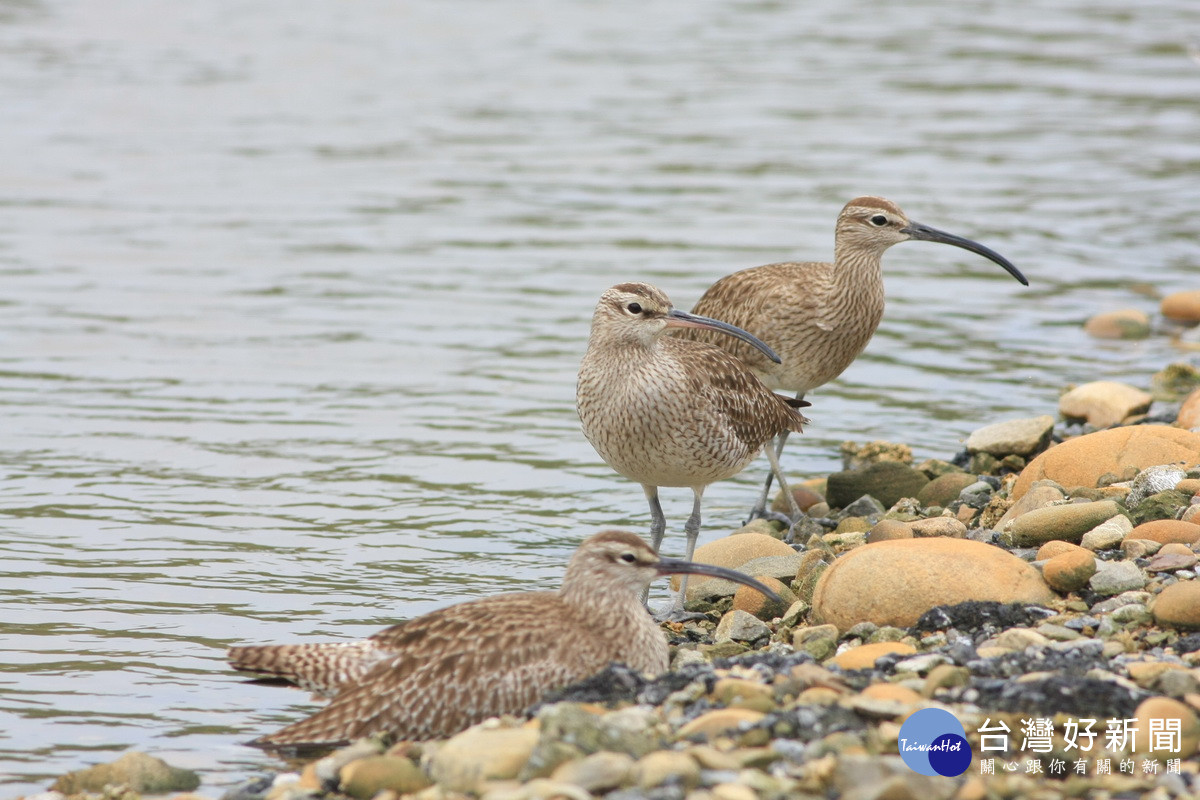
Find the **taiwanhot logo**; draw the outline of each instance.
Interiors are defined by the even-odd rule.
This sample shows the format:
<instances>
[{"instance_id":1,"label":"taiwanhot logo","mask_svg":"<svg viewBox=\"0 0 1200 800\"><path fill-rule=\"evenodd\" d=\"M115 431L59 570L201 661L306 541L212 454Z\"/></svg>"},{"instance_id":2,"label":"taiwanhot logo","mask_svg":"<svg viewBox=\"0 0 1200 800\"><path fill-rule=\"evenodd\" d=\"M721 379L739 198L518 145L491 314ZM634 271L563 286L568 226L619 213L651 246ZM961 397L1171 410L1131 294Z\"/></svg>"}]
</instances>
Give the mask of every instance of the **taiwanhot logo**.
<instances>
[{"instance_id":1,"label":"taiwanhot logo","mask_svg":"<svg viewBox=\"0 0 1200 800\"><path fill-rule=\"evenodd\" d=\"M914 771L922 775L954 777L962 774L969 768L972 758L972 750L965 737L965 729L959 720L950 712L935 708L926 708L914 712L903 722L899 734L899 751L905 764Z\"/></svg>"}]
</instances>

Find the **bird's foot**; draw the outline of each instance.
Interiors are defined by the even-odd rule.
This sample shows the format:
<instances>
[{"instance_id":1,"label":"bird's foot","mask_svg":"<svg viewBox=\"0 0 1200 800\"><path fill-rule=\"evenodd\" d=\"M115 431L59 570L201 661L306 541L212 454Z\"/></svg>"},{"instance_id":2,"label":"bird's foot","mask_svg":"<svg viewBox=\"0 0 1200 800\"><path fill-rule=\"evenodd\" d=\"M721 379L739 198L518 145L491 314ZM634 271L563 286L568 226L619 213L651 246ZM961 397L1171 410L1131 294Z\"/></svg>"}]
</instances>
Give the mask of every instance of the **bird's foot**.
<instances>
[{"instance_id":1,"label":"bird's foot","mask_svg":"<svg viewBox=\"0 0 1200 800\"><path fill-rule=\"evenodd\" d=\"M789 527L794 523L793 519L789 516L782 513L769 510L765 508L757 506L751 510L749 515L743 523L744 526L757 519L764 519L768 521L775 521Z\"/></svg>"},{"instance_id":2,"label":"bird's foot","mask_svg":"<svg viewBox=\"0 0 1200 800\"><path fill-rule=\"evenodd\" d=\"M661 624L666 622L679 623L708 619L708 615L701 612L690 612L679 606L670 606L652 614L652 619L657 623Z\"/></svg>"}]
</instances>

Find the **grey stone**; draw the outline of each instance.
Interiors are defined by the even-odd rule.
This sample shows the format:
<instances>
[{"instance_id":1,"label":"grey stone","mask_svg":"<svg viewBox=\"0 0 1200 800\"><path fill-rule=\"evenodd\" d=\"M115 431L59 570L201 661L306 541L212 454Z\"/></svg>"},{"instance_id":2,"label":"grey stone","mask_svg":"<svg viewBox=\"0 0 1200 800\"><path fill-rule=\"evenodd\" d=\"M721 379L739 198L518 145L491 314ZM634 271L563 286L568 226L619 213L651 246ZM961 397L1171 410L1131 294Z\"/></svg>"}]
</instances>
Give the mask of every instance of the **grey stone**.
<instances>
[{"instance_id":1,"label":"grey stone","mask_svg":"<svg viewBox=\"0 0 1200 800\"><path fill-rule=\"evenodd\" d=\"M1149 467L1141 471L1130 484L1130 492L1126 499L1127 506L1131 508L1151 496L1160 492L1173 489L1182 480L1186 477L1186 472L1177 466L1169 464Z\"/></svg>"},{"instance_id":2,"label":"grey stone","mask_svg":"<svg viewBox=\"0 0 1200 800\"><path fill-rule=\"evenodd\" d=\"M1122 606L1134 603L1147 604L1151 597L1150 593L1136 590L1132 590L1096 603L1090 609L1093 614L1107 614Z\"/></svg>"},{"instance_id":3,"label":"grey stone","mask_svg":"<svg viewBox=\"0 0 1200 800\"><path fill-rule=\"evenodd\" d=\"M747 642L751 642L763 637L770 635L770 628L763 622L747 612L739 610L732 610L724 615L718 624L714 633L714 641L719 642L729 640Z\"/></svg>"},{"instance_id":4,"label":"grey stone","mask_svg":"<svg viewBox=\"0 0 1200 800\"><path fill-rule=\"evenodd\" d=\"M884 514L887 510L881 502L869 494L864 494L846 506L835 517L839 520L851 517L861 517L869 519Z\"/></svg>"},{"instance_id":5,"label":"grey stone","mask_svg":"<svg viewBox=\"0 0 1200 800\"><path fill-rule=\"evenodd\" d=\"M1098 525L1081 537L1080 543L1084 548L1095 551L1117 547L1129 534L1133 530L1133 526L1129 519L1123 515L1118 515Z\"/></svg>"},{"instance_id":6,"label":"grey stone","mask_svg":"<svg viewBox=\"0 0 1200 800\"><path fill-rule=\"evenodd\" d=\"M1101 561L1098 565L1097 572L1089 582L1090 589L1098 594L1105 595L1117 595L1123 592L1141 589L1146 585L1147 580L1145 574L1134 562L1122 561L1109 562Z\"/></svg>"},{"instance_id":7,"label":"grey stone","mask_svg":"<svg viewBox=\"0 0 1200 800\"><path fill-rule=\"evenodd\" d=\"M966 440L966 450L972 454L982 452L998 456L1013 454L1026 456L1044 449L1049 442L1055 421L1049 414L1037 417L1011 420L989 425L974 431Z\"/></svg>"}]
</instances>

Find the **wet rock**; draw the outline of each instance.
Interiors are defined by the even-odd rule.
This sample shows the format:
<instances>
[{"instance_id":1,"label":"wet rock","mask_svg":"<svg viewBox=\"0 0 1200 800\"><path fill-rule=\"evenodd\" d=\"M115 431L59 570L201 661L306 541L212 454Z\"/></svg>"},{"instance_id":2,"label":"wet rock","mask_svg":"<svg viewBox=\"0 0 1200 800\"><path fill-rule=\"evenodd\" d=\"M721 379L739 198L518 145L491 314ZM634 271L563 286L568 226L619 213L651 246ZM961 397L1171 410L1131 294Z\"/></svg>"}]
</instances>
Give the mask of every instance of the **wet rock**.
<instances>
[{"instance_id":1,"label":"wet rock","mask_svg":"<svg viewBox=\"0 0 1200 800\"><path fill-rule=\"evenodd\" d=\"M170 792L191 791L199 787L200 779L196 772L171 766L161 759L136 751L132 751L111 762L68 773L58 778L51 786L51 790L69 795L91 792L102 792L107 785L123 785L136 792L147 794L165 794Z\"/></svg>"},{"instance_id":2,"label":"wet rock","mask_svg":"<svg viewBox=\"0 0 1200 800\"><path fill-rule=\"evenodd\" d=\"M1156 520L1173 519L1180 508L1186 507L1190 500L1189 496L1173 490L1157 492L1139 503L1131 513L1131 517L1135 525Z\"/></svg>"},{"instance_id":3,"label":"wet rock","mask_svg":"<svg viewBox=\"0 0 1200 800\"><path fill-rule=\"evenodd\" d=\"M789 587L776 578L766 575L750 573L759 581L778 594L782 600L774 601L752 587L739 586L734 595L733 609L751 614L760 620L770 620L783 615L798 600Z\"/></svg>"},{"instance_id":4,"label":"wet rock","mask_svg":"<svg viewBox=\"0 0 1200 800\"><path fill-rule=\"evenodd\" d=\"M1175 424L1179 427L1185 429L1192 430L1200 428L1200 389L1196 389L1189 394L1185 399L1182 404Z\"/></svg>"},{"instance_id":5,"label":"wet rock","mask_svg":"<svg viewBox=\"0 0 1200 800\"><path fill-rule=\"evenodd\" d=\"M383 790L390 790L402 794L417 792L429 786L431 782L416 764L406 758L396 756L378 755L355 760L344 766L339 773L339 788L343 793L360 800L368 800Z\"/></svg>"},{"instance_id":6,"label":"wet rock","mask_svg":"<svg viewBox=\"0 0 1200 800\"><path fill-rule=\"evenodd\" d=\"M933 479L917 492L916 498L921 507L938 506L945 507L958 498L962 490L976 482L976 477L968 473L960 472L952 472Z\"/></svg>"},{"instance_id":7,"label":"wet rock","mask_svg":"<svg viewBox=\"0 0 1200 800\"><path fill-rule=\"evenodd\" d=\"M1160 304L1160 310L1163 316L1173 321L1188 325L1195 325L1200 323L1200 290L1190 290L1172 293L1163 298Z\"/></svg>"},{"instance_id":8,"label":"wet rock","mask_svg":"<svg viewBox=\"0 0 1200 800\"><path fill-rule=\"evenodd\" d=\"M1200 543L1200 524L1191 523L1174 520L1161 519L1144 523L1135 527L1128 537L1135 539L1144 539L1158 542L1163 544L1174 543L1193 545Z\"/></svg>"},{"instance_id":9,"label":"wet rock","mask_svg":"<svg viewBox=\"0 0 1200 800\"><path fill-rule=\"evenodd\" d=\"M539 731L532 727L501 727L485 722L470 728L448 739L438 747L429 760L429 774L436 782L453 791L477 792L485 781L514 779L529 760L539 740Z\"/></svg>"},{"instance_id":10,"label":"wet rock","mask_svg":"<svg viewBox=\"0 0 1200 800\"><path fill-rule=\"evenodd\" d=\"M1036 546L1050 540L1061 540L1079 542L1084 534L1104 522L1120 514L1120 508L1113 500L1098 501L1047 506L1024 514L1010 522L1003 533L1015 546Z\"/></svg>"},{"instance_id":11,"label":"wet rock","mask_svg":"<svg viewBox=\"0 0 1200 800\"><path fill-rule=\"evenodd\" d=\"M843 470L852 471L861 470L878 463L885 462L894 462L906 465L911 465L913 460L911 448L905 444L899 444L878 440L861 444L855 442L845 441L839 446L843 464Z\"/></svg>"},{"instance_id":12,"label":"wet rock","mask_svg":"<svg viewBox=\"0 0 1200 800\"><path fill-rule=\"evenodd\" d=\"M1096 572L1089 581L1089 588L1097 594L1107 596L1120 594L1127 591L1133 591L1141 589L1146 585L1146 577L1142 570L1135 563L1127 561L1102 562L1098 563Z\"/></svg>"},{"instance_id":13,"label":"wet rock","mask_svg":"<svg viewBox=\"0 0 1200 800\"><path fill-rule=\"evenodd\" d=\"M927 610L940 605L952 605L970 600L1037 603L1052 601L1054 595L1034 567L997 547L965 539L934 538L886 541L862 546L839 557L822 575L814 593L812 618L819 623L832 623L844 630L863 620L883 625L912 626Z\"/></svg>"},{"instance_id":14,"label":"wet rock","mask_svg":"<svg viewBox=\"0 0 1200 800\"><path fill-rule=\"evenodd\" d=\"M770 628L760 620L751 614L740 610L732 610L724 615L718 624L714 634L714 641L719 642L729 640L747 642L751 642L770 635Z\"/></svg>"},{"instance_id":15,"label":"wet rock","mask_svg":"<svg viewBox=\"0 0 1200 800\"><path fill-rule=\"evenodd\" d=\"M1012 497L1020 499L1037 480L1050 479L1065 487L1084 486L1096 487L1100 477L1110 473L1122 473L1128 466L1140 469L1156 465L1180 462L1185 469L1200 463L1200 434L1164 425L1139 425L1100 431L1071 439L1052 447L1031 461L1021 473L1012 490Z\"/></svg>"},{"instance_id":16,"label":"wet rock","mask_svg":"<svg viewBox=\"0 0 1200 800\"><path fill-rule=\"evenodd\" d=\"M1149 337L1151 330L1149 316L1143 311L1135 309L1123 309L1096 314L1087 320L1084 326L1085 332L1094 338L1103 339L1139 339Z\"/></svg>"},{"instance_id":17,"label":"wet rock","mask_svg":"<svg viewBox=\"0 0 1200 800\"><path fill-rule=\"evenodd\" d=\"M807 512L814 506L824 501L823 496L806 486L796 485L790 487L797 506L803 511ZM790 507L781 490L772 501L771 510L781 513L790 513Z\"/></svg>"},{"instance_id":18,"label":"wet rock","mask_svg":"<svg viewBox=\"0 0 1200 800\"><path fill-rule=\"evenodd\" d=\"M1165 587L1152 604L1151 610L1155 620L1159 625L1188 630L1200 629L1200 580L1179 581L1179 582Z\"/></svg>"},{"instance_id":19,"label":"wet rock","mask_svg":"<svg viewBox=\"0 0 1200 800\"><path fill-rule=\"evenodd\" d=\"M935 537L964 538L967 531L966 525L953 517L940 516L915 521L908 524L914 537L922 538Z\"/></svg>"},{"instance_id":20,"label":"wet rock","mask_svg":"<svg viewBox=\"0 0 1200 800\"><path fill-rule=\"evenodd\" d=\"M1098 551L1116 547L1130 535L1134 528L1132 523L1125 515L1117 515L1097 526L1083 535L1080 541L1081 546L1091 551Z\"/></svg>"},{"instance_id":21,"label":"wet rock","mask_svg":"<svg viewBox=\"0 0 1200 800\"><path fill-rule=\"evenodd\" d=\"M1131 507L1140 503L1147 498L1160 492L1174 489L1178 483L1186 477L1185 471L1174 465L1156 465L1142 470L1133 480L1130 484L1130 491L1125 500L1126 504Z\"/></svg>"},{"instance_id":22,"label":"wet rock","mask_svg":"<svg viewBox=\"0 0 1200 800\"><path fill-rule=\"evenodd\" d=\"M1038 550L1036 554L1035 561L1047 561L1063 553L1074 552L1085 550L1082 546L1060 540L1051 540L1042 545Z\"/></svg>"},{"instance_id":23,"label":"wet rock","mask_svg":"<svg viewBox=\"0 0 1200 800\"><path fill-rule=\"evenodd\" d=\"M1031 487L1020 499L1012 503L998 520L994 524L996 529L1003 530L1010 521L1031 511L1048 506L1062 500L1066 497L1061 487L1052 481L1041 481Z\"/></svg>"},{"instance_id":24,"label":"wet rock","mask_svg":"<svg viewBox=\"0 0 1200 800\"><path fill-rule=\"evenodd\" d=\"M976 430L967 438L966 447L968 453L983 452L998 456L1013 454L1028 456L1040 451L1048 445L1055 421L1052 416L1044 415L1040 417L1011 420L993 424Z\"/></svg>"},{"instance_id":25,"label":"wet rock","mask_svg":"<svg viewBox=\"0 0 1200 800\"><path fill-rule=\"evenodd\" d=\"M725 708L706 712L684 724L677 732L677 737L681 739L710 738L726 734L755 725L765 717L764 712L743 708Z\"/></svg>"},{"instance_id":26,"label":"wet rock","mask_svg":"<svg viewBox=\"0 0 1200 800\"><path fill-rule=\"evenodd\" d=\"M700 562L735 569L739 569L745 564L753 559L769 556L794 556L795 552L790 546L779 540L763 534L747 533L727 536L702 545L696 549L692 559ZM688 590L689 600L696 591L696 597L703 596L701 587L704 583L718 579L692 575L689 579ZM680 581L679 576L672 576L671 583L673 588L678 589Z\"/></svg>"},{"instance_id":27,"label":"wet rock","mask_svg":"<svg viewBox=\"0 0 1200 800\"><path fill-rule=\"evenodd\" d=\"M995 491L991 484L984 481L977 481L962 489L957 499L964 505L977 510L985 508L990 502Z\"/></svg>"},{"instance_id":28,"label":"wet rock","mask_svg":"<svg viewBox=\"0 0 1200 800\"><path fill-rule=\"evenodd\" d=\"M602 793L622 785L626 780L634 764L634 759L627 754L602 751L587 756L582 759L561 764L550 776L553 781L578 786L592 793Z\"/></svg>"},{"instance_id":29,"label":"wet rock","mask_svg":"<svg viewBox=\"0 0 1200 800\"><path fill-rule=\"evenodd\" d=\"M835 472L828 477L827 490L827 499L832 507L842 507L865 495L870 495L886 508L893 505L902 498L916 496L929 480L922 472L896 461L880 461L862 470Z\"/></svg>"},{"instance_id":30,"label":"wet rock","mask_svg":"<svg viewBox=\"0 0 1200 800\"><path fill-rule=\"evenodd\" d=\"M649 789L666 784L680 785L690 789L698 785L700 780L700 769L695 759L685 753L674 751L659 751L645 755L635 763L630 773L633 783L642 789Z\"/></svg>"},{"instance_id":31,"label":"wet rock","mask_svg":"<svg viewBox=\"0 0 1200 800\"><path fill-rule=\"evenodd\" d=\"M1149 393L1126 384L1110 381L1095 381L1076 387L1059 398L1059 412L1065 419L1083 419L1090 425L1100 428L1118 424L1133 415L1147 411L1153 398Z\"/></svg>"},{"instance_id":32,"label":"wet rock","mask_svg":"<svg viewBox=\"0 0 1200 800\"><path fill-rule=\"evenodd\" d=\"M1052 588L1063 593L1075 592L1087 585L1097 571L1095 555L1090 550L1077 549L1062 553L1048 560L1043 567L1043 577Z\"/></svg>"},{"instance_id":33,"label":"wet rock","mask_svg":"<svg viewBox=\"0 0 1200 800\"><path fill-rule=\"evenodd\" d=\"M634 706L603 714L595 713L587 706L571 702L563 702L541 708L537 715L544 741L568 744L587 754L603 751L620 752L637 758L665 745L666 734L651 710ZM686 676L672 675L663 677L653 685L675 690L686 684ZM624 699L619 693L612 697L596 696L592 702L612 702ZM644 697L640 692L633 700Z\"/></svg>"},{"instance_id":34,"label":"wet rock","mask_svg":"<svg viewBox=\"0 0 1200 800\"><path fill-rule=\"evenodd\" d=\"M816 660L821 661L831 656L836 649L839 634L837 626L830 624L825 624L800 628L794 630L792 644L795 649L809 654Z\"/></svg>"},{"instance_id":35,"label":"wet rock","mask_svg":"<svg viewBox=\"0 0 1200 800\"><path fill-rule=\"evenodd\" d=\"M914 535L909 525L898 520L882 519L872 527L867 536L867 543L897 539L911 539Z\"/></svg>"},{"instance_id":36,"label":"wet rock","mask_svg":"<svg viewBox=\"0 0 1200 800\"><path fill-rule=\"evenodd\" d=\"M886 655L895 654L908 655L916 652L914 646L901 642L891 641L860 645L848 649L837 655L831 660L831 664L845 670L872 669L877 659Z\"/></svg>"},{"instance_id":37,"label":"wet rock","mask_svg":"<svg viewBox=\"0 0 1200 800\"><path fill-rule=\"evenodd\" d=\"M1146 699L1138 706L1134 715L1138 722L1137 750L1142 753L1152 753L1159 758L1191 758L1197 754L1197 749L1200 745L1200 720L1194 710L1184 703L1168 697L1157 696ZM1164 747L1170 737L1161 742L1153 742L1150 733L1152 720L1159 720L1158 725L1170 720L1178 720L1180 736L1178 750Z\"/></svg>"}]
</instances>

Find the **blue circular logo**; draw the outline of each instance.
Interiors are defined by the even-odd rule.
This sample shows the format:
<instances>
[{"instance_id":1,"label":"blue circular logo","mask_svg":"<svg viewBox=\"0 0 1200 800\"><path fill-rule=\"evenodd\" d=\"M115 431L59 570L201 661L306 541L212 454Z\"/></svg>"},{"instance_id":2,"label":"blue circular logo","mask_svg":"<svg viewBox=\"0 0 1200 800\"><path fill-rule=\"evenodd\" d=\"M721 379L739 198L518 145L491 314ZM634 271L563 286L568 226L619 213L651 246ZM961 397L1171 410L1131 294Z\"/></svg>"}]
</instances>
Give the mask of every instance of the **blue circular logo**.
<instances>
[{"instance_id":1,"label":"blue circular logo","mask_svg":"<svg viewBox=\"0 0 1200 800\"><path fill-rule=\"evenodd\" d=\"M900 729L898 747L904 763L912 770L922 775L954 777L962 774L969 768L973 754L965 735L965 729L959 720L950 712L935 708L928 708L914 712L903 723Z\"/></svg>"}]
</instances>

